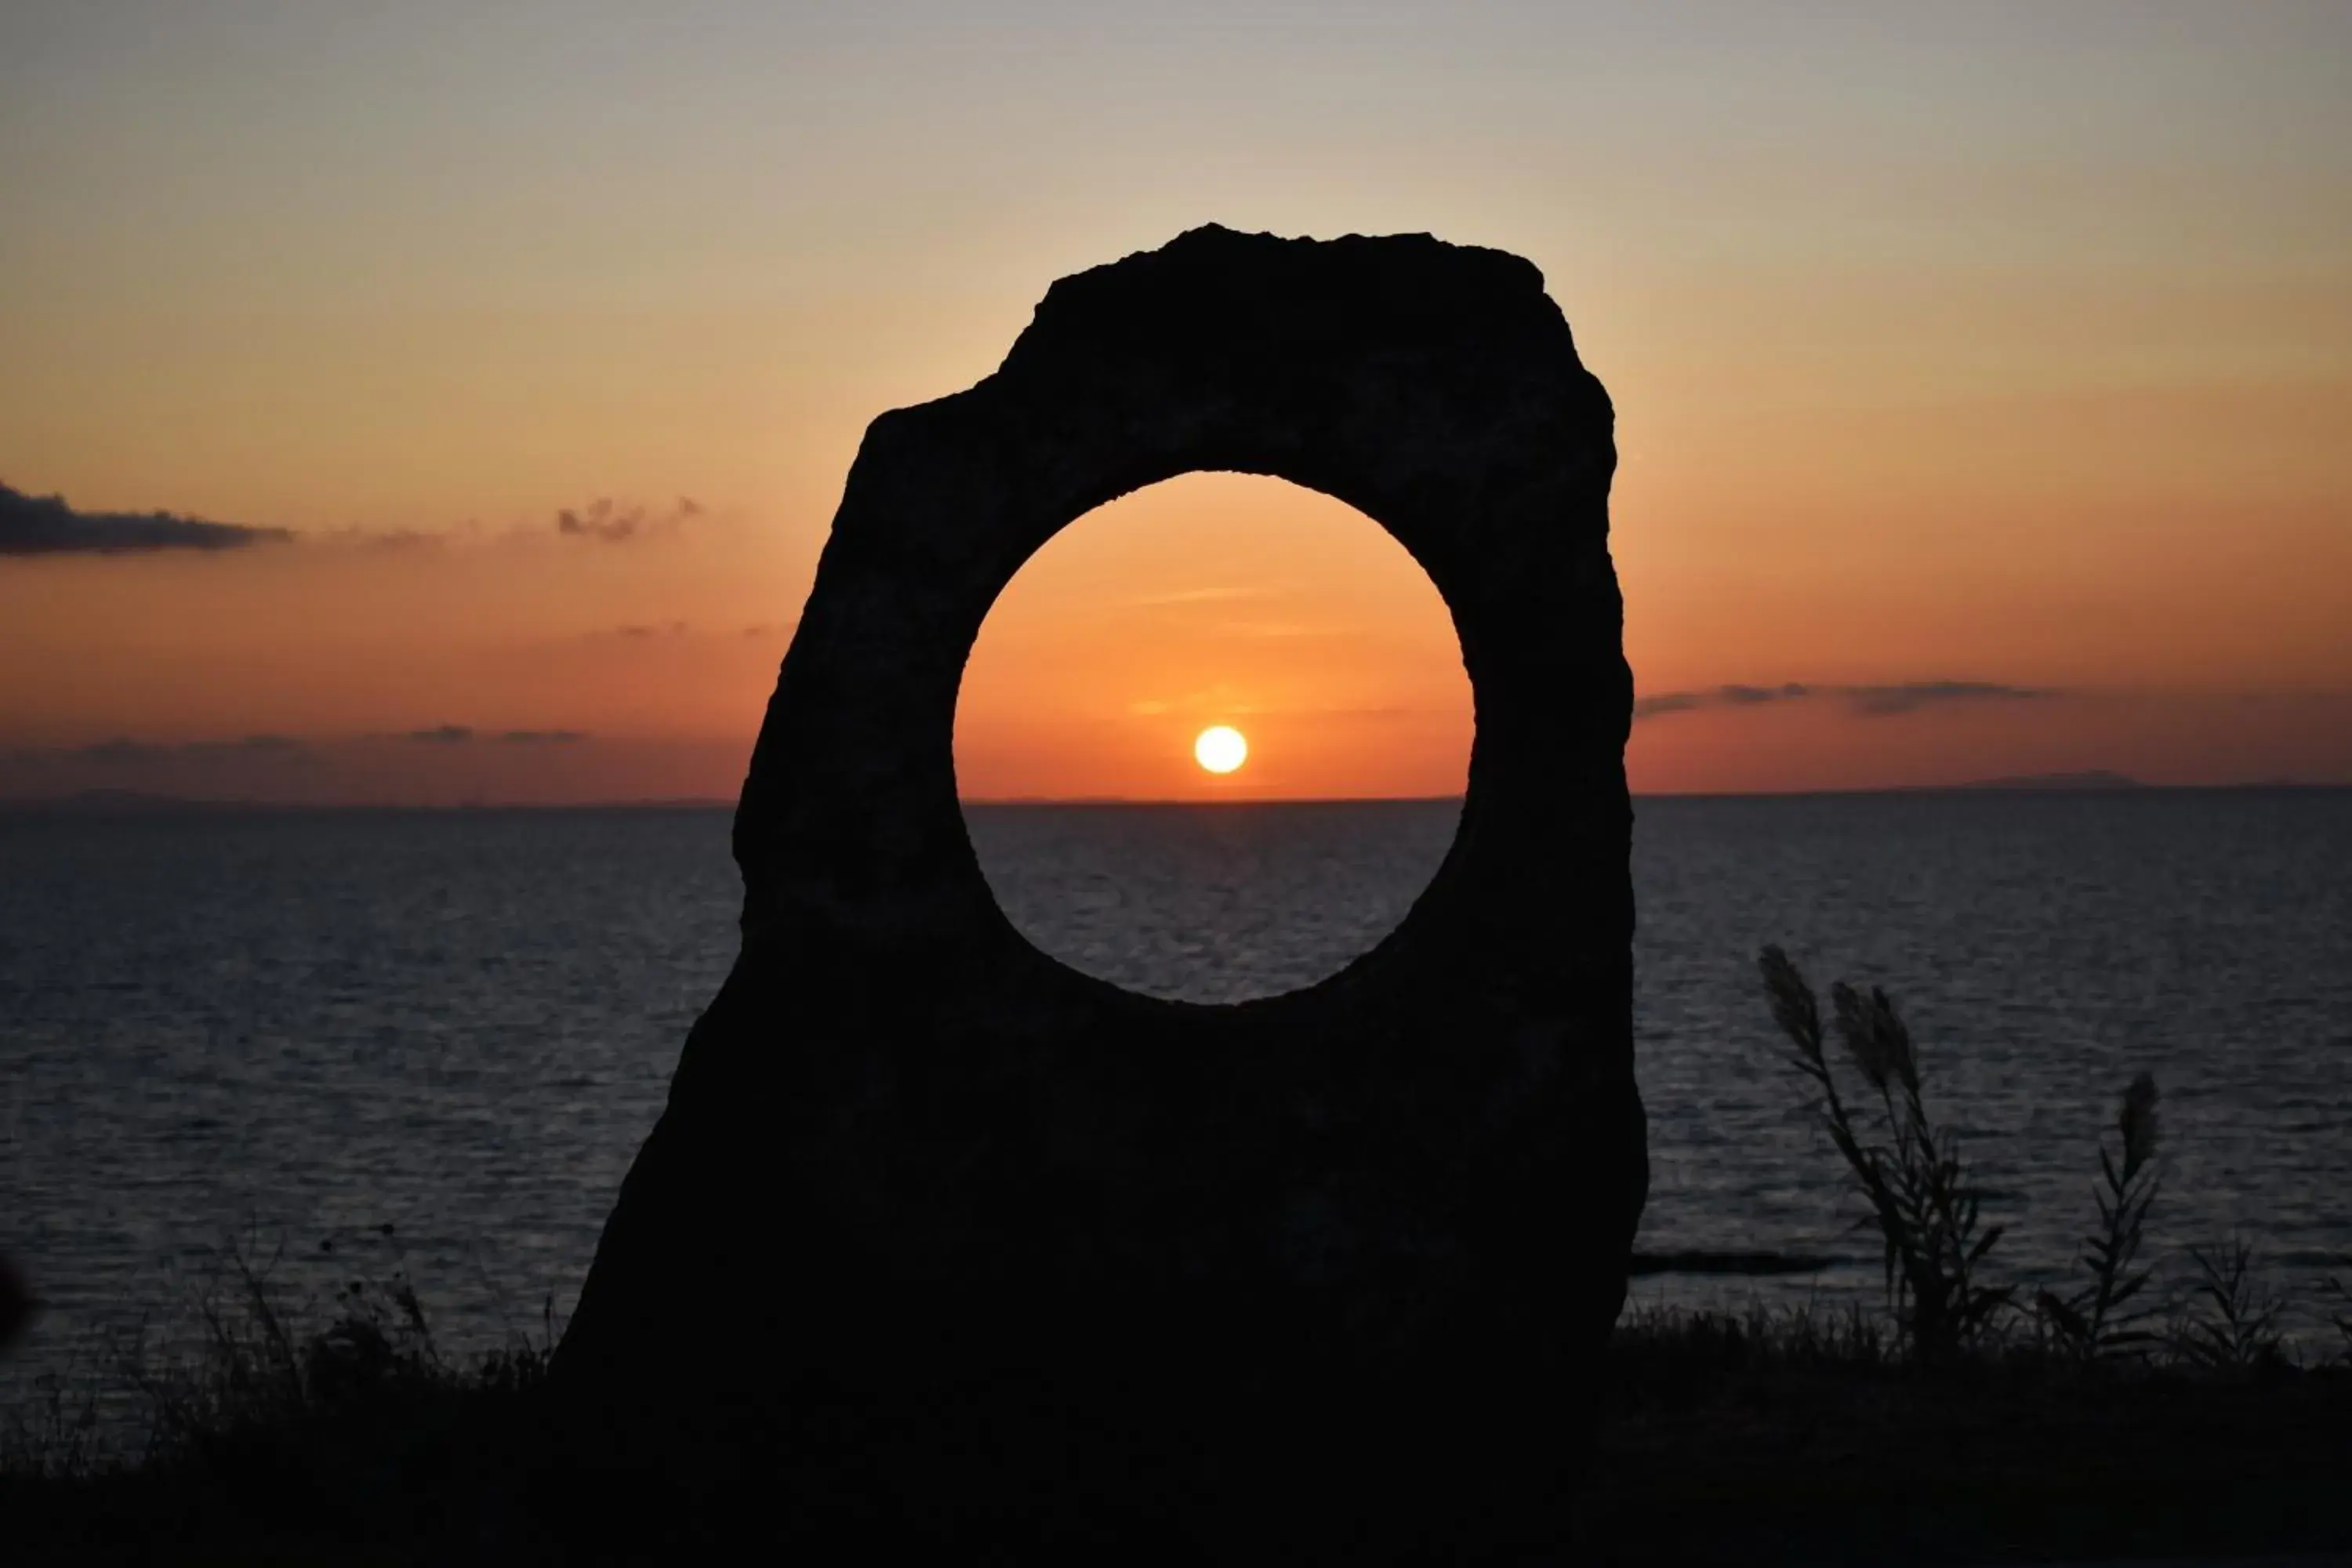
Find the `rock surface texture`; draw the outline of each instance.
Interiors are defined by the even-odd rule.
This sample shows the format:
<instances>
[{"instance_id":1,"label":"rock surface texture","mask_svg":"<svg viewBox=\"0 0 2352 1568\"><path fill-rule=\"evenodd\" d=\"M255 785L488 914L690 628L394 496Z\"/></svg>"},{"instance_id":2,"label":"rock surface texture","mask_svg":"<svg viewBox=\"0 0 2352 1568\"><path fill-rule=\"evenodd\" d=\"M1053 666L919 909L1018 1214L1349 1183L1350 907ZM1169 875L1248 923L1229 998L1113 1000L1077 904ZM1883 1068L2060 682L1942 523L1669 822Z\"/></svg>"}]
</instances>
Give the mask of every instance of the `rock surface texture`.
<instances>
[{"instance_id":1,"label":"rock surface texture","mask_svg":"<svg viewBox=\"0 0 2352 1568\"><path fill-rule=\"evenodd\" d=\"M688 1040L665 1112L627 1177L554 1370L584 1424L650 1459L759 1489L776 1515L962 1542L1155 1542L1180 1557L1456 1554L1535 1541L1574 1476L1586 1381L1622 1300L1647 1171L1630 1033L1630 810L1622 762L1632 698L1607 534L1613 412L1529 262L1419 236L1293 241L1210 227L1054 285L999 371L968 391L877 417L865 437L757 745L733 836L746 889L740 958ZM1125 491L1202 468L1272 474L1344 500L1392 532L1450 605L1475 695L1477 731L1457 842L1405 921L1373 952L1307 991L1224 1008L1150 1000L1071 971L1030 947L992 901L960 816L950 741L961 673L986 612L1022 564L1068 522Z\"/></svg>"}]
</instances>

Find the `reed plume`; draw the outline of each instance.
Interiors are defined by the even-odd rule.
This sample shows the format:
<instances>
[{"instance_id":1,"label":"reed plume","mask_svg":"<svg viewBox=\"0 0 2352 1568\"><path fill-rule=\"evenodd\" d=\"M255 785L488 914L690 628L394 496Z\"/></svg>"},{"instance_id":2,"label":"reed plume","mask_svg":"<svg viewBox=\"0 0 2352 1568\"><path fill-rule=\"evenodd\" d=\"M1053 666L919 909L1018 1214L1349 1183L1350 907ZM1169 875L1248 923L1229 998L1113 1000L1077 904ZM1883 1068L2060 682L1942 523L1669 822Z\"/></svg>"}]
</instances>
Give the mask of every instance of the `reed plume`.
<instances>
[{"instance_id":1,"label":"reed plume","mask_svg":"<svg viewBox=\"0 0 2352 1568\"><path fill-rule=\"evenodd\" d=\"M1821 1090L1816 1111L1869 1206L1864 1221L1880 1234L1888 1297L1899 1333L1913 1357L1923 1363L1947 1363L1975 1342L2010 1304L2014 1288L1980 1284L1978 1268L2005 1229L1981 1223L1977 1188L1959 1155L1957 1133L1936 1126L1925 1105L1920 1058L1892 997L1877 987L1865 994L1842 982L1831 992L1837 1028L1857 1071L1880 1099L1885 1131L1876 1142L1866 1140L1840 1089L1826 1053L1820 1005L1810 984L1780 948L1767 945L1758 959L1769 1005L1790 1047L1785 1057Z\"/></svg>"}]
</instances>

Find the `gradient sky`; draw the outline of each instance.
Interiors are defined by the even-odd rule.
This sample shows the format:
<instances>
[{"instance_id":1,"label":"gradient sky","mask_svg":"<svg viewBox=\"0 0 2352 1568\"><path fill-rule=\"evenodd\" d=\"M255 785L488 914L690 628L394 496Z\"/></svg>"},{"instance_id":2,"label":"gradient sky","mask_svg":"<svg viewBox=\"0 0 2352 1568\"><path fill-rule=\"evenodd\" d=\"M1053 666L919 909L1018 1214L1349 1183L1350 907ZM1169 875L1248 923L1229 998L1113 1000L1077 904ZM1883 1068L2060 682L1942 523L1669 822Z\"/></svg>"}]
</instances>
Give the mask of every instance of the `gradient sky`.
<instances>
[{"instance_id":1,"label":"gradient sky","mask_svg":"<svg viewBox=\"0 0 2352 1568\"><path fill-rule=\"evenodd\" d=\"M0 796L107 785L307 799L583 799L732 795L860 432L876 412L963 388L994 367L1050 280L1208 222L1299 235L1426 230L1535 259L1620 410L1614 543L1643 709L1628 764L1643 791L1861 787L2105 767L2163 782L2352 781L2352 7L2340 4L982 5L16 4L0 20L0 482L95 514L156 510L292 532L241 550L0 554ZM1391 542L1342 506L1271 481L1202 475L1132 498L1066 532L999 603L967 677L957 755L969 795L1382 795L1458 788L1469 702L1442 605ZM1254 733L1252 765L1220 785L1188 763L1191 732L1223 718Z\"/></svg>"}]
</instances>

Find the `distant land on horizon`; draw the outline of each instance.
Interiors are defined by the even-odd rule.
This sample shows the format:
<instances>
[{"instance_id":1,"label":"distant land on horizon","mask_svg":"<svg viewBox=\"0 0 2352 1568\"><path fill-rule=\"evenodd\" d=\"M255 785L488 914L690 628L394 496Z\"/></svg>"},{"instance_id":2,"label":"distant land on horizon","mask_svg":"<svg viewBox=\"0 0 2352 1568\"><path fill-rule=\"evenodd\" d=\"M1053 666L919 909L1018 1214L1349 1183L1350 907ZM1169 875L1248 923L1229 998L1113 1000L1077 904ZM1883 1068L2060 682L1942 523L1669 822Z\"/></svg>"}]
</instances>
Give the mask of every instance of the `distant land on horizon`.
<instances>
[{"instance_id":1,"label":"distant land on horizon","mask_svg":"<svg viewBox=\"0 0 2352 1568\"><path fill-rule=\"evenodd\" d=\"M2135 790L2158 787L2106 768L1999 777L1951 787L1966 789L2041 791L2090 791ZM2269 787L2260 784L2227 786L2174 786L2170 787ZM1933 789L1940 786L1922 786Z\"/></svg>"},{"instance_id":2,"label":"distant land on horizon","mask_svg":"<svg viewBox=\"0 0 2352 1568\"><path fill-rule=\"evenodd\" d=\"M381 802L313 803L189 796L110 788L48 796L0 799L0 816L135 816L365 813L458 814L462 813L608 811L732 811L737 803L730 797L688 797L579 802L479 801L453 804ZM2352 789L2352 784L2278 779L2212 784L2157 784L2110 770L2094 769L2000 777L1946 784L1896 785L1848 789L1758 792L1739 791L1637 794L1638 800L1757 799L1865 795L1907 795L1991 792L2064 794L2266 791L2326 791ZM1103 797L974 799L962 804L991 808L1267 805L1409 804L1458 800L1458 796L1369 796L1289 800L1178 800Z\"/></svg>"},{"instance_id":3,"label":"distant land on horizon","mask_svg":"<svg viewBox=\"0 0 2352 1568\"><path fill-rule=\"evenodd\" d=\"M610 810L677 810L734 809L736 801L714 796L569 803L479 801L447 804L387 801L322 803L174 795L131 790L99 789L58 795L0 800L0 815L107 816L302 815L382 813L455 814L471 812L546 812Z\"/></svg>"}]
</instances>

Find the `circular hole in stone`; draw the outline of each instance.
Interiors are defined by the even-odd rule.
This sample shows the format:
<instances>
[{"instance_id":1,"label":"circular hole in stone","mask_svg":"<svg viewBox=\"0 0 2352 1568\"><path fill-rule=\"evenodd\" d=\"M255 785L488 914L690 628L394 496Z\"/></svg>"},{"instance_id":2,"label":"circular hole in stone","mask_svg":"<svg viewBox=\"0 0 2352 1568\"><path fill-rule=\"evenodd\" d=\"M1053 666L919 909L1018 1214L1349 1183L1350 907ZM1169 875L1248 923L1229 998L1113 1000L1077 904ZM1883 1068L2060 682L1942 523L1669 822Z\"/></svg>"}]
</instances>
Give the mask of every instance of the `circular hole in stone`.
<instances>
[{"instance_id":1,"label":"circular hole in stone","mask_svg":"<svg viewBox=\"0 0 2352 1568\"><path fill-rule=\"evenodd\" d=\"M1433 583L1380 525L1339 500L1276 479L1202 472L1151 486L1089 512L1058 533L1023 568L992 608L962 674L954 749L964 821L998 905L1035 947L1087 974L1154 996L1221 1004L1297 990L1334 973L1395 929L1439 867L1455 834L1473 733L1472 697L1452 618Z\"/></svg>"}]
</instances>

